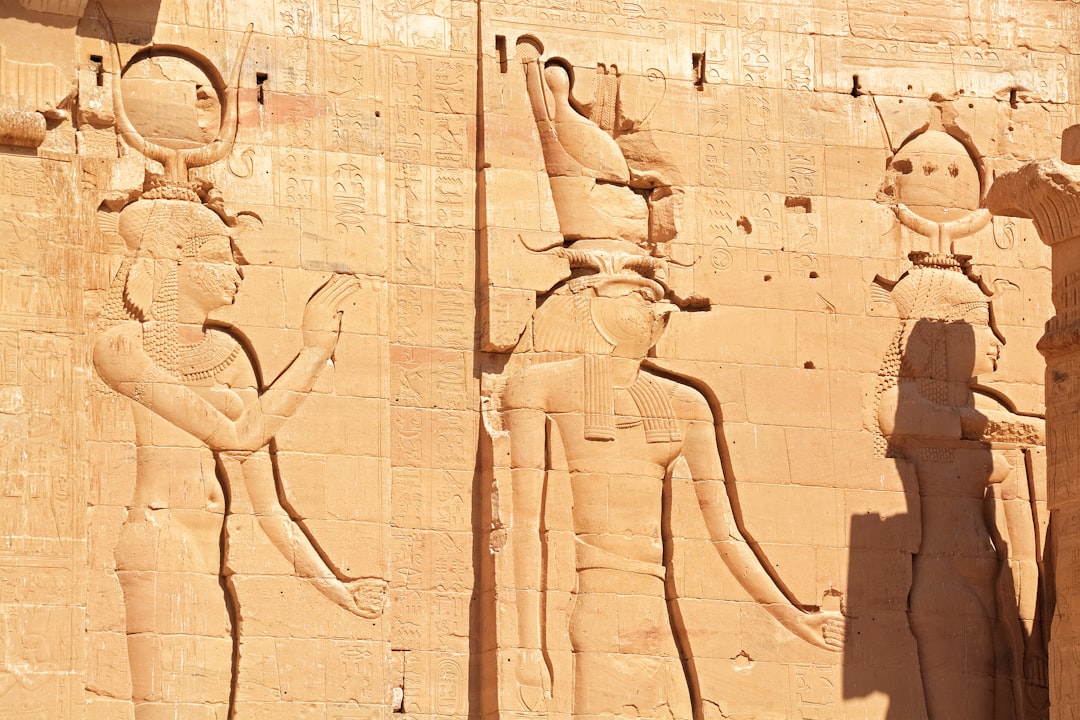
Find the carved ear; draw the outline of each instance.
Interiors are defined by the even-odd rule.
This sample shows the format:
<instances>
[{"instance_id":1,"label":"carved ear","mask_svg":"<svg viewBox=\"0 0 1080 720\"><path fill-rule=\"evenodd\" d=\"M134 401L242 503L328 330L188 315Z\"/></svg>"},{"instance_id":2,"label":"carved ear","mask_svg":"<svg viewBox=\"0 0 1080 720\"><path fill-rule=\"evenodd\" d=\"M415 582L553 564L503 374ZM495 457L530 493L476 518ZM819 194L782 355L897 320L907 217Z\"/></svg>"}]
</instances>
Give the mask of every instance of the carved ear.
<instances>
[{"instance_id":1,"label":"carved ear","mask_svg":"<svg viewBox=\"0 0 1080 720\"><path fill-rule=\"evenodd\" d=\"M867 312L872 315L879 316L891 315L894 308L893 289L898 281L891 281L877 274L868 289L868 299Z\"/></svg>"},{"instance_id":2,"label":"carved ear","mask_svg":"<svg viewBox=\"0 0 1080 720\"><path fill-rule=\"evenodd\" d=\"M147 320L150 307L154 296L156 273L156 263L151 258L138 258L133 262L129 271L124 290L124 299L127 306L140 321Z\"/></svg>"},{"instance_id":3,"label":"carved ear","mask_svg":"<svg viewBox=\"0 0 1080 720\"><path fill-rule=\"evenodd\" d=\"M891 287L887 287L880 283L875 278L875 282L870 286L870 298L873 303L877 305L885 305L890 304L892 299L891 292Z\"/></svg>"}]
</instances>

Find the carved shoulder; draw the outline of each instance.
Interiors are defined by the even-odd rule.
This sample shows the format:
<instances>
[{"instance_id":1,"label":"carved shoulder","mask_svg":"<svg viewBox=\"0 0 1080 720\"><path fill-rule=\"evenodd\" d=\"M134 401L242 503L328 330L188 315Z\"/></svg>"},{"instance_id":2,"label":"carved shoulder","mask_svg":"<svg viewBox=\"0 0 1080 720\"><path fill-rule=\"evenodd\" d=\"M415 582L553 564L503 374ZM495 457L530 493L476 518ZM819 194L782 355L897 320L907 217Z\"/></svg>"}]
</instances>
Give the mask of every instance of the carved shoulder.
<instances>
[{"instance_id":1,"label":"carved shoulder","mask_svg":"<svg viewBox=\"0 0 1080 720\"><path fill-rule=\"evenodd\" d=\"M979 427L986 419L971 406L961 406L933 401L920 391L917 381L902 377L897 386L884 391L879 398L878 417L879 427L884 437L889 438L917 437L943 439L976 439L980 433Z\"/></svg>"},{"instance_id":2,"label":"carved shoulder","mask_svg":"<svg viewBox=\"0 0 1080 720\"><path fill-rule=\"evenodd\" d=\"M115 389L121 384L140 381L148 366L153 365L143 349L141 324L131 321L122 323L106 331L99 337L94 346L93 359L96 370L104 382Z\"/></svg>"},{"instance_id":3,"label":"carved shoulder","mask_svg":"<svg viewBox=\"0 0 1080 720\"><path fill-rule=\"evenodd\" d=\"M231 334L224 330L214 328L208 331L213 335L215 343L220 349L222 368L213 375L216 381L235 389L258 387L257 376L254 368L255 362L248 354L244 345Z\"/></svg>"},{"instance_id":4,"label":"carved shoulder","mask_svg":"<svg viewBox=\"0 0 1080 720\"><path fill-rule=\"evenodd\" d=\"M575 360L568 361L538 364L521 370L509 379L502 398L502 410L529 408L552 411L571 403L573 392L581 393L580 371Z\"/></svg>"},{"instance_id":5,"label":"carved shoulder","mask_svg":"<svg viewBox=\"0 0 1080 720\"><path fill-rule=\"evenodd\" d=\"M673 409L679 419L686 421L698 421L714 423L716 419L708 402L702 393L689 385L664 378L653 376L664 386L669 389Z\"/></svg>"}]
</instances>

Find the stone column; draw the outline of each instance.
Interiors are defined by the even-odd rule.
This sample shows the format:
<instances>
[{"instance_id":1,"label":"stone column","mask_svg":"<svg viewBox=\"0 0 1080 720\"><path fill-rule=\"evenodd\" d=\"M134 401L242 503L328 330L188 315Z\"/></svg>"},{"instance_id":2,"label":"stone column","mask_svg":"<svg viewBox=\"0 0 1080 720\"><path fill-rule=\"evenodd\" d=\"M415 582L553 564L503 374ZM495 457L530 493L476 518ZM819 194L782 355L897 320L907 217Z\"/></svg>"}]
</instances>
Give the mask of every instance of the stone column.
<instances>
[{"instance_id":1,"label":"stone column","mask_svg":"<svg viewBox=\"0 0 1080 720\"><path fill-rule=\"evenodd\" d=\"M1052 247L1052 296L1056 315L1047 322L1045 333L1038 345L1047 362L1045 378L1048 470L1048 504L1051 520L1051 539L1048 545L1048 559L1056 601L1051 626L1049 649L1049 677L1052 720L1070 720L1080 716L1080 166L1053 159L1027 164L1018 170L998 177L988 195L988 206L993 214L1031 218L1043 242ZM1072 145L1080 149L1080 126L1074 126L1064 135L1062 157L1073 161Z\"/></svg>"}]
</instances>

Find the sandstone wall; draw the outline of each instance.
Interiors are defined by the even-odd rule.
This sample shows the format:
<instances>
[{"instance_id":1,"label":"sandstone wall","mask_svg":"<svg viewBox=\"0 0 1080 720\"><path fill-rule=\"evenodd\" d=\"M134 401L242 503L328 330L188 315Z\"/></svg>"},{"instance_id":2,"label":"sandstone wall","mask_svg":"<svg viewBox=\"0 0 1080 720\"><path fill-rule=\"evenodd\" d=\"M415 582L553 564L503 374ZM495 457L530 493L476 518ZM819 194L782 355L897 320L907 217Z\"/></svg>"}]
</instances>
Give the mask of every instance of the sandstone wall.
<instances>
[{"instance_id":1,"label":"sandstone wall","mask_svg":"<svg viewBox=\"0 0 1080 720\"><path fill-rule=\"evenodd\" d=\"M1049 254L1028 220L996 216L944 234L939 227L974 216L997 172L1058 153L1062 131L1077 120L1076 7L1052 0L933 2L502 2L451 0L206 0L80 3L4 0L0 11L0 455L0 718L138 719L137 702L206 704L212 718L344 718L575 714L568 603L575 590L570 479L549 471L543 517L549 573L542 588L550 697L538 704L504 666L517 642L517 567L506 388L514 374L551 360L535 342L533 315L571 271L522 60L560 60L572 69L574 110L615 139L650 207L648 255L665 261L663 288L678 306L647 360L657 375L695 389L711 408L733 518L761 567L791 605L845 615L844 648L814 647L785 629L714 549L695 494L693 470L672 461L664 524L668 634L678 636L697 718L927 718L924 666L909 620L913 557L924 540L927 473L970 472L988 482L986 524L973 530L994 566L991 651L988 696L995 718L1047 717L1036 650L1024 635L1045 624L1045 605L1033 616L1045 543L1045 464L1039 436L957 435L985 452L939 471L887 450L878 411L887 353L905 317L889 293L919 251L971 257L1004 345L977 384L1003 413L1043 413L1043 363L1034 346L1051 314ZM305 347L304 304L337 273L355 279L331 361L275 436L243 462L268 477L291 534L345 581L382 578L388 589L370 618L338 608L270 538L259 507L235 503L223 530L220 482L236 470L200 440L155 415L136 438L137 401L108 386L94 365L94 343L115 324L105 310L134 249L119 218L164 168L122 136L113 91L120 76L111 36L123 63L149 44L193 49L229 80L239 65L237 133L226 157L190 171L219 192L245 264L236 303L210 313L212 326L230 326L253 366L257 391L268 391ZM141 135L184 148L212 142L221 125L212 78L180 56L145 55L124 74L123 106ZM211 661L198 645L159 643L146 661L184 680L132 682L132 604L152 637L182 605L223 603L166 576L191 553L218 568L233 656ZM211 522L154 551L161 578L136 604L121 591L116 548L133 508L169 512L212 504ZM160 450L179 476L163 498L133 502L143 447ZM956 143L936 161L916 140L930 132ZM206 676L225 673L225 700L201 692ZM624 633L616 657L652 640ZM970 642L966 630L949 620L954 647ZM932 209L905 223L901 206ZM628 702L623 714L655 715Z\"/></svg>"}]
</instances>

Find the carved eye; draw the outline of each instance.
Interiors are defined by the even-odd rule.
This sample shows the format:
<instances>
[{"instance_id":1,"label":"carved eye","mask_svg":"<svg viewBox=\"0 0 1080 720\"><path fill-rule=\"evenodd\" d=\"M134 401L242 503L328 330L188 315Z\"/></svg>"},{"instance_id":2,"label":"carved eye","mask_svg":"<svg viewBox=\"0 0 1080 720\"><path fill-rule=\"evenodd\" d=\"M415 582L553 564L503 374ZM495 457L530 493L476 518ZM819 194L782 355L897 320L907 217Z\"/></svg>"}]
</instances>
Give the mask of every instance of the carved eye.
<instances>
[{"instance_id":1,"label":"carved eye","mask_svg":"<svg viewBox=\"0 0 1080 720\"><path fill-rule=\"evenodd\" d=\"M651 329L651 322L645 307L638 305L632 306L624 305L619 308L617 316L618 330L626 337L635 338L645 334Z\"/></svg>"}]
</instances>

